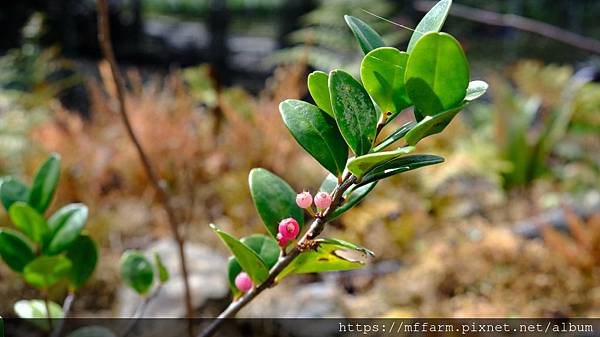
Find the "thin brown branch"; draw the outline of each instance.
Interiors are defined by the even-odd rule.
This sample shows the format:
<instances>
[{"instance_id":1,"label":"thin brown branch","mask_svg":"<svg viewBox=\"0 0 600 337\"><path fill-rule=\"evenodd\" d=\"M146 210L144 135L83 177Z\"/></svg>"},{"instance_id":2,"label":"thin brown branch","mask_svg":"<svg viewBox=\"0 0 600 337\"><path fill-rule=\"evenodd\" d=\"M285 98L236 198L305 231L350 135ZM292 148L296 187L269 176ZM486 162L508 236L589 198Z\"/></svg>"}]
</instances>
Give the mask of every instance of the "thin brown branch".
<instances>
[{"instance_id":1,"label":"thin brown branch","mask_svg":"<svg viewBox=\"0 0 600 337\"><path fill-rule=\"evenodd\" d=\"M600 54L600 41L589 37L583 36L561 28L542 22L513 14L503 14L491 11L466 6L458 4L453 4L449 14L469 20L495 26L510 27L536 34L558 41L571 46L597 54ZM424 12L428 11L435 3L434 1L416 1L414 5L416 10Z\"/></svg>"},{"instance_id":2,"label":"thin brown branch","mask_svg":"<svg viewBox=\"0 0 600 337\"><path fill-rule=\"evenodd\" d=\"M350 176L339 185L333 193L331 206L325 211L322 217L316 218L294 248L290 251L275 264L270 271L267 279L262 283L245 294L237 300L231 303L198 337L210 337L218 330L224 319L230 318L234 317L237 313L263 291L273 286L278 275L301 253L301 249L307 242L316 238L323 230L327 222L328 216L337 208L341 201L344 192L355 183L356 177Z\"/></svg>"},{"instance_id":3,"label":"thin brown branch","mask_svg":"<svg viewBox=\"0 0 600 337\"><path fill-rule=\"evenodd\" d=\"M156 192L159 201L162 205L167 215L172 234L178 246L178 251L180 262L180 266L184 284L185 292L185 302L187 317L191 319L193 312L189 280L184 247L184 240L180 232L179 223L168 193L161 183L161 179L156 172L150 160L136 136L130 121L126 103L124 84L122 77L119 71L112 44L110 37L110 32L109 13L107 0L97 0L98 20L98 36L101 49L104 57L109 64L114 82L115 86L118 103L118 110L127 133L137 152L150 182Z\"/></svg>"}]
</instances>

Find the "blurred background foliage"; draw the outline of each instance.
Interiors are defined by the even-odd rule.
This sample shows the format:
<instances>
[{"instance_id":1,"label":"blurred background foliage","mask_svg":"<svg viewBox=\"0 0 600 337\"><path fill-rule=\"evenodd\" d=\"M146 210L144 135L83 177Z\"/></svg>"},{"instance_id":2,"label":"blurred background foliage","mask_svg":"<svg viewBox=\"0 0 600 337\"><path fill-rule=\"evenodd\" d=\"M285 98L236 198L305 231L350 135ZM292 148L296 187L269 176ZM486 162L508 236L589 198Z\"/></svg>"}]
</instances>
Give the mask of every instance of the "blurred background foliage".
<instances>
[{"instance_id":1,"label":"blurred background foliage","mask_svg":"<svg viewBox=\"0 0 600 337\"><path fill-rule=\"evenodd\" d=\"M490 89L482 103L474 104L441 135L422 141L420 151L440 153L447 159L444 164L394 178L379 185L368 199L333 223L328 234L375 248L377 261L363 272L297 278L299 285L336 278L344 282L344 305L353 316L592 316L600 314L600 262L597 251L600 204L600 62L597 55L514 29L488 26L450 17L445 27L462 42L474 70L473 78L489 81ZM363 9L412 28L421 15L409 0L254 1L126 0L111 2L116 51L126 73L127 99L134 128L174 199L177 211L184 214L186 237L194 244L222 250L206 224L213 222L240 237L262 229L248 193L247 174L252 167L264 167L285 178L297 190L315 191L325 172L298 147L281 122L277 105L286 98L306 98L306 75L310 69L355 68L361 57L342 15L353 14L376 26L389 44L404 48L409 32L366 13ZM93 0L3 2L0 21L7 30L0 42L0 173L17 175L29 182L34 169L49 152L59 152L64 160L61 182L53 207L69 202L82 202L90 206L89 231L102 246L103 258L90 286L82 290L83 301L76 303L75 313L114 313L117 280L116 261L125 248L143 248L168 235L168 224L115 112L113 83L107 65L98 61ZM600 5L597 1L520 0L479 2L463 0L460 4L531 17L598 40ZM0 308L8 308L26 289L16 277L0 266ZM393 123L405 123L412 113L404 112ZM9 224L4 213L0 215L3 227Z\"/></svg>"}]
</instances>

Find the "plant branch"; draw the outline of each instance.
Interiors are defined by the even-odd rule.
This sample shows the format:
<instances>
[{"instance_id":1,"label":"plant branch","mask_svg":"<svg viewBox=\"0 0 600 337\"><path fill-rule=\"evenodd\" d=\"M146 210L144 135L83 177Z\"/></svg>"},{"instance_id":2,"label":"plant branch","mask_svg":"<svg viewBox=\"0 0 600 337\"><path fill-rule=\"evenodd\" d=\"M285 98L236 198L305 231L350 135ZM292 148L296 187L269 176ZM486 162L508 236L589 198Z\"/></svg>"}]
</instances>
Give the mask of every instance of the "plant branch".
<instances>
[{"instance_id":1,"label":"plant branch","mask_svg":"<svg viewBox=\"0 0 600 337\"><path fill-rule=\"evenodd\" d=\"M577 34L572 32L543 22L513 14L503 14L491 11L470 7L463 5L454 3L450 11L451 15L473 21L495 26L510 27L536 34L564 43L571 46L597 54L600 54L600 41L595 39ZM416 1L414 5L416 10L424 12L428 11L436 3L433 1Z\"/></svg>"},{"instance_id":2,"label":"plant branch","mask_svg":"<svg viewBox=\"0 0 600 337\"><path fill-rule=\"evenodd\" d=\"M62 309L63 311L63 319L58 322L58 325L55 326L53 330L51 335L52 337L56 337L60 336L61 333L64 326L64 321L68 318L71 308L73 302L75 298L75 294L73 291L69 291L69 292L63 303Z\"/></svg>"},{"instance_id":3,"label":"plant branch","mask_svg":"<svg viewBox=\"0 0 600 337\"><path fill-rule=\"evenodd\" d=\"M193 314L192 300L185 254L184 244L184 240L180 231L179 224L168 193L163 185L150 160L136 136L130 121L126 105L124 83L119 71L110 37L110 32L109 13L107 0L97 0L98 20L98 36L101 49L105 59L109 64L115 86L118 103L118 110L128 135L136 150L151 184L155 190L159 201L162 205L167 215L172 234L178 246L178 251L181 271L183 279L185 291L185 302L187 317L191 318Z\"/></svg>"},{"instance_id":4,"label":"plant branch","mask_svg":"<svg viewBox=\"0 0 600 337\"><path fill-rule=\"evenodd\" d=\"M234 317L237 313L263 291L274 285L277 277L302 251L302 247L308 242L316 238L323 230L328 221L327 218L339 205L342 199L343 193L356 182L356 176L349 176L340 184L339 184L333 193L331 206L324 212L322 216L315 219L311 224L309 228L299 241L296 246L284 256L272 267L266 280L258 286L253 288L237 300L231 303L198 337L210 337L218 330L224 319L230 318Z\"/></svg>"}]
</instances>

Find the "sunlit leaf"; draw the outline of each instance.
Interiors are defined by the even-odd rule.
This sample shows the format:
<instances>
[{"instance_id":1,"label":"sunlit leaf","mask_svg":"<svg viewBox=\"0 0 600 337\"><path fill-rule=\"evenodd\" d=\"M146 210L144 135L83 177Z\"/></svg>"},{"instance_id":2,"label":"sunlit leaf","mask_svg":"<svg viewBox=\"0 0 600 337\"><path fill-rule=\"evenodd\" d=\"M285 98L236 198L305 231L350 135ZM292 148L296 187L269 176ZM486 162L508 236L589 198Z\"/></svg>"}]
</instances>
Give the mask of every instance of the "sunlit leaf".
<instances>
[{"instance_id":1,"label":"sunlit leaf","mask_svg":"<svg viewBox=\"0 0 600 337\"><path fill-rule=\"evenodd\" d=\"M463 104L434 116L427 116L424 118L404 136L408 145L415 145L422 139L428 136L439 133L445 129L445 128L452 120L467 104Z\"/></svg>"},{"instance_id":2,"label":"sunlit leaf","mask_svg":"<svg viewBox=\"0 0 600 337\"><path fill-rule=\"evenodd\" d=\"M65 317L61 306L51 300L47 302L49 310L47 308L44 300L20 300L14 304L13 308L17 316L28 321L43 331L49 331L50 327L48 321L48 316L49 316L53 319L61 319ZM48 310L51 314L48 315Z\"/></svg>"},{"instance_id":3,"label":"sunlit leaf","mask_svg":"<svg viewBox=\"0 0 600 337\"><path fill-rule=\"evenodd\" d=\"M376 166L381 164L387 161L408 153L412 152L415 148L412 146L407 146L392 151L378 152L367 154L362 156L356 157L348 161L347 167L350 172L360 180L364 175Z\"/></svg>"},{"instance_id":4,"label":"sunlit leaf","mask_svg":"<svg viewBox=\"0 0 600 337\"><path fill-rule=\"evenodd\" d=\"M48 255L55 255L69 248L69 247L78 237L85 225L88 217L88 208L82 204L70 204L63 207L56 212L49 218L48 223L50 229L50 233L47 242L44 246L44 253Z\"/></svg>"},{"instance_id":5,"label":"sunlit leaf","mask_svg":"<svg viewBox=\"0 0 600 337\"><path fill-rule=\"evenodd\" d=\"M479 80L474 80L476 81L471 81L468 86L465 98L464 97L465 101L472 101L484 95L487 90L489 86L486 82Z\"/></svg>"},{"instance_id":6,"label":"sunlit leaf","mask_svg":"<svg viewBox=\"0 0 600 337\"><path fill-rule=\"evenodd\" d=\"M416 27L411 37L407 48L407 52L411 53L417 42L424 34L431 32L439 32L441 29L447 17L452 4L452 0L441 0L428 11Z\"/></svg>"},{"instance_id":7,"label":"sunlit leaf","mask_svg":"<svg viewBox=\"0 0 600 337\"><path fill-rule=\"evenodd\" d=\"M36 243L42 243L50 231L47 223L40 213L26 203L18 201L18 202L12 204L9 210L9 216L14 226Z\"/></svg>"},{"instance_id":8,"label":"sunlit leaf","mask_svg":"<svg viewBox=\"0 0 600 337\"><path fill-rule=\"evenodd\" d=\"M277 278L280 279L291 273L315 273L331 271L348 270L363 267L374 255L372 252L364 248L342 240L336 239L318 239L314 241L314 247L303 252L287 267L282 272Z\"/></svg>"},{"instance_id":9,"label":"sunlit leaf","mask_svg":"<svg viewBox=\"0 0 600 337\"><path fill-rule=\"evenodd\" d=\"M408 59L405 76L405 84L408 95L420 114L424 116L433 116L456 106L462 102L465 97L469 81L469 66L464 53L459 43L452 36L445 33L428 33L419 40Z\"/></svg>"},{"instance_id":10,"label":"sunlit leaf","mask_svg":"<svg viewBox=\"0 0 600 337\"><path fill-rule=\"evenodd\" d=\"M375 168L363 177L362 181L358 184L367 186L370 184L391 176L397 174L416 169L425 166L437 164L443 162L445 158L433 155L411 155L397 158L389 161Z\"/></svg>"},{"instance_id":11,"label":"sunlit leaf","mask_svg":"<svg viewBox=\"0 0 600 337\"><path fill-rule=\"evenodd\" d=\"M46 289L56 284L61 279L69 275L72 265L71 261L64 256L41 256L36 258L24 267L23 272L23 277L27 283L39 289Z\"/></svg>"}]
</instances>

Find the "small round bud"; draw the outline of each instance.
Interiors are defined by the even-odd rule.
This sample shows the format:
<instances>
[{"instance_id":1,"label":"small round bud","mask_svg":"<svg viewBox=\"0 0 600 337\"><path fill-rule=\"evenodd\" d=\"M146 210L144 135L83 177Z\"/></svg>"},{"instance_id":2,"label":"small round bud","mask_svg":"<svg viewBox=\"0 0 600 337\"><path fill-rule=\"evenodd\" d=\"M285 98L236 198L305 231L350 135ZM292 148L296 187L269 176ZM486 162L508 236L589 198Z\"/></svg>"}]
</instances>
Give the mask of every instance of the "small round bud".
<instances>
[{"instance_id":1,"label":"small round bud","mask_svg":"<svg viewBox=\"0 0 600 337\"><path fill-rule=\"evenodd\" d=\"M313 201L312 195L309 192L305 191L296 195L296 202L299 207L305 209L310 207Z\"/></svg>"},{"instance_id":2,"label":"small round bud","mask_svg":"<svg viewBox=\"0 0 600 337\"><path fill-rule=\"evenodd\" d=\"M253 286L252 280L250 278L247 273L243 272L241 272L236 276L235 280L235 284L236 286L240 291L245 293L249 291Z\"/></svg>"},{"instance_id":3,"label":"small round bud","mask_svg":"<svg viewBox=\"0 0 600 337\"><path fill-rule=\"evenodd\" d=\"M329 207L331 205L332 201L331 197L328 193L324 192L320 192L318 193L317 193L314 199L314 202L316 206L320 209L325 209Z\"/></svg>"},{"instance_id":4,"label":"small round bud","mask_svg":"<svg viewBox=\"0 0 600 337\"><path fill-rule=\"evenodd\" d=\"M282 220L281 220L280 224L279 222L278 230L282 237L288 240L294 239L298 234L300 229L300 227L297 221L293 218L287 218Z\"/></svg>"},{"instance_id":5,"label":"small round bud","mask_svg":"<svg viewBox=\"0 0 600 337\"><path fill-rule=\"evenodd\" d=\"M278 233L276 237L277 241L278 241L278 245L283 248L287 246L289 240L286 238L280 233Z\"/></svg>"}]
</instances>

